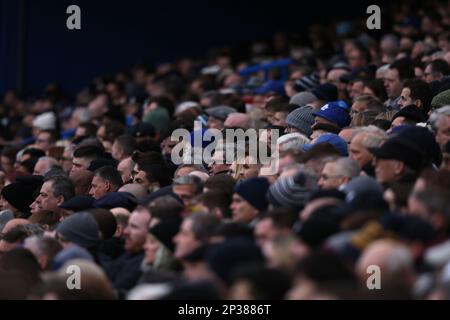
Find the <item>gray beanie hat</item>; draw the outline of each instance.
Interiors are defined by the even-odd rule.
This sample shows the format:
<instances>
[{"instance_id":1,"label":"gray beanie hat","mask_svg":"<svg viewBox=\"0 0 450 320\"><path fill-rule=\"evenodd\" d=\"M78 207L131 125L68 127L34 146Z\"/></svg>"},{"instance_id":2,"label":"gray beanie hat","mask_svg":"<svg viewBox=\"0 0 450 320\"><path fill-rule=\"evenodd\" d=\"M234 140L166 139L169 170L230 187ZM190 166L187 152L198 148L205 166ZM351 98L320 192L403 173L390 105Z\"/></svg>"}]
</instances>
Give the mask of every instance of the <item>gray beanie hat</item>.
<instances>
[{"instance_id":1,"label":"gray beanie hat","mask_svg":"<svg viewBox=\"0 0 450 320\"><path fill-rule=\"evenodd\" d=\"M311 128L315 121L313 114L313 110L310 106L301 107L296 109L289 114L286 119L286 123L291 127L296 128L309 137L313 132Z\"/></svg>"},{"instance_id":2,"label":"gray beanie hat","mask_svg":"<svg viewBox=\"0 0 450 320\"><path fill-rule=\"evenodd\" d=\"M314 101L317 100L315 96L310 92L305 91L294 95L290 100L290 104L295 105L299 106L297 107L301 107L305 106Z\"/></svg>"},{"instance_id":3,"label":"gray beanie hat","mask_svg":"<svg viewBox=\"0 0 450 320\"><path fill-rule=\"evenodd\" d=\"M313 174L306 172L299 172L293 176L279 179L271 185L267 194L267 198L270 204L276 207L285 207L300 210L304 207L309 198L311 192L317 189L317 179Z\"/></svg>"},{"instance_id":4,"label":"gray beanie hat","mask_svg":"<svg viewBox=\"0 0 450 320\"><path fill-rule=\"evenodd\" d=\"M95 246L99 240L99 230L98 225L94 217L90 213L86 212L82 212L71 215L60 223L56 230L59 233L67 240L85 248L89 248Z\"/></svg>"}]
</instances>

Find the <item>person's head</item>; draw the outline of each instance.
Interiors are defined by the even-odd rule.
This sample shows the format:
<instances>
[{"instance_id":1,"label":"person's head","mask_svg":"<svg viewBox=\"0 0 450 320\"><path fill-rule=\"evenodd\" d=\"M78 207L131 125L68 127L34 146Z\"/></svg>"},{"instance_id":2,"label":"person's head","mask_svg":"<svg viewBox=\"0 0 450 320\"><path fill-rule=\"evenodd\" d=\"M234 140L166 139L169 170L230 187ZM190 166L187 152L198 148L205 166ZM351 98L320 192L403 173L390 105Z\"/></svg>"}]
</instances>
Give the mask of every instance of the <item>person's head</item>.
<instances>
[{"instance_id":1,"label":"person's head","mask_svg":"<svg viewBox=\"0 0 450 320\"><path fill-rule=\"evenodd\" d=\"M59 165L58 161L56 159L49 157L42 157L37 161L35 166L34 169L33 175L40 176L44 176L51 168Z\"/></svg>"},{"instance_id":2,"label":"person's head","mask_svg":"<svg viewBox=\"0 0 450 320\"><path fill-rule=\"evenodd\" d=\"M98 129L98 127L94 124L90 122L86 122L79 125L76 130L74 138L87 137L91 138L95 137Z\"/></svg>"},{"instance_id":3,"label":"person's head","mask_svg":"<svg viewBox=\"0 0 450 320\"><path fill-rule=\"evenodd\" d=\"M381 79L376 79L366 83L365 85L363 94L366 95L374 96L375 97L381 101L385 101L388 99L385 87L384 86L384 81Z\"/></svg>"},{"instance_id":4,"label":"person's head","mask_svg":"<svg viewBox=\"0 0 450 320\"><path fill-rule=\"evenodd\" d=\"M90 167L91 162L101 157L103 153L101 149L95 146L83 146L78 148L74 151L73 158L71 173L74 173L81 170L86 170Z\"/></svg>"},{"instance_id":5,"label":"person's head","mask_svg":"<svg viewBox=\"0 0 450 320\"><path fill-rule=\"evenodd\" d=\"M156 152L151 152L145 153L135 152L132 157L132 159L135 163L133 171L133 182L139 184L140 184L150 192L152 192L170 184L170 181L167 168L160 154Z\"/></svg>"},{"instance_id":6,"label":"person's head","mask_svg":"<svg viewBox=\"0 0 450 320\"><path fill-rule=\"evenodd\" d=\"M343 186L349 182L353 178L359 175L360 171L359 166L357 162L349 158L340 158L335 161L327 163L323 169L318 184L322 189L337 189Z\"/></svg>"},{"instance_id":7,"label":"person's head","mask_svg":"<svg viewBox=\"0 0 450 320\"><path fill-rule=\"evenodd\" d=\"M7 176L11 175L14 171L14 164L16 159L16 155L18 150L15 147L11 146L5 146L2 151L1 156L1 167Z\"/></svg>"},{"instance_id":8,"label":"person's head","mask_svg":"<svg viewBox=\"0 0 450 320\"><path fill-rule=\"evenodd\" d=\"M388 298L409 298L411 293L412 286L415 280L414 263L411 253L406 246L392 240L384 239L373 241L363 252L356 265L356 271L361 283L366 284L371 274L367 272L371 266L378 266L381 273L381 286L380 295Z\"/></svg>"},{"instance_id":9,"label":"person's head","mask_svg":"<svg viewBox=\"0 0 450 320\"><path fill-rule=\"evenodd\" d=\"M357 98L356 98L352 106L352 110L351 111L352 115L366 111L370 110L375 112L380 113L385 111L385 107L384 107L382 102L377 98L373 96L369 95L363 95Z\"/></svg>"},{"instance_id":10,"label":"person's head","mask_svg":"<svg viewBox=\"0 0 450 320\"><path fill-rule=\"evenodd\" d=\"M384 80L384 84L389 98L391 99L395 99L400 96L403 88L403 81L408 79L412 79L415 77L414 70L409 60L405 59L401 59L394 62L389 68L387 72Z\"/></svg>"},{"instance_id":11,"label":"person's head","mask_svg":"<svg viewBox=\"0 0 450 320\"><path fill-rule=\"evenodd\" d=\"M433 130L436 136L436 141L441 147L442 150L448 141L450 141L450 106L445 106L435 111L430 117L430 123Z\"/></svg>"},{"instance_id":12,"label":"person's head","mask_svg":"<svg viewBox=\"0 0 450 320\"><path fill-rule=\"evenodd\" d=\"M37 236L33 236L26 239L24 243L24 247L33 253L40 265L42 270L49 270L51 269L54 257L64 248L61 245L56 239L48 237Z\"/></svg>"},{"instance_id":13,"label":"person's head","mask_svg":"<svg viewBox=\"0 0 450 320\"><path fill-rule=\"evenodd\" d=\"M117 168L118 171L121 176L123 182L125 183L130 182L133 180L132 175L133 169L135 165L131 157L129 157L122 160L118 163Z\"/></svg>"},{"instance_id":14,"label":"person's head","mask_svg":"<svg viewBox=\"0 0 450 320\"><path fill-rule=\"evenodd\" d=\"M119 188L118 192L127 192L135 196L135 197L138 201L142 199L147 195L148 195L148 191L141 185L140 184L128 183L130 184L125 184L121 187Z\"/></svg>"},{"instance_id":15,"label":"person's head","mask_svg":"<svg viewBox=\"0 0 450 320\"><path fill-rule=\"evenodd\" d=\"M176 245L175 252L175 257L180 259L198 248L202 245L207 243L209 239L220 223L217 217L209 213L196 213L183 219L179 233L173 239Z\"/></svg>"},{"instance_id":16,"label":"person's head","mask_svg":"<svg viewBox=\"0 0 450 320\"><path fill-rule=\"evenodd\" d=\"M197 195L201 193L203 188L203 184L199 178L195 176L188 175L174 180L173 185L173 192L180 197L183 201L185 207L189 207L193 198Z\"/></svg>"},{"instance_id":17,"label":"person's head","mask_svg":"<svg viewBox=\"0 0 450 320\"><path fill-rule=\"evenodd\" d=\"M279 236L288 235L292 233L292 229L296 220L296 211L291 209L281 208L277 208L269 211L263 215L258 223L254 229L254 236L257 243L260 248L264 248L264 245L269 241Z\"/></svg>"},{"instance_id":18,"label":"person's head","mask_svg":"<svg viewBox=\"0 0 450 320\"><path fill-rule=\"evenodd\" d=\"M232 220L235 222L239 222L248 224L255 220L261 212L267 209L268 204L264 196L269 188L270 184L267 178L254 178L243 181L236 186L231 205L230 207L232 212Z\"/></svg>"},{"instance_id":19,"label":"person's head","mask_svg":"<svg viewBox=\"0 0 450 320\"><path fill-rule=\"evenodd\" d=\"M301 156L301 161L305 164L305 168L315 173L316 176L320 176L321 172L322 172L323 168L327 162L332 161L342 156L340 152L332 145L328 143L322 143L314 146Z\"/></svg>"},{"instance_id":20,"label":"person's head","mask_svg":"<svg viewBox=\"0 0 450 320\"><path fill-rule=\"evenodd\" d=\"M351 159L355 160L359 165L361 169L366 165L371 163L373 159L373 155L369 152L368 148L376 147L380 147L384 142L387 138L387 135L381 130L375 128L372 130L358 130L361 132L357 132L352 139L349 148L349 154Z\"/></svg>"},{"instance_id":21,"label":"person's head","mask_svg":"<svg viewBox=\"0 0 450 320\"><path fill-rule=\"evenodd\" d=\"M206 171L202 165L189 164L185 164L178 167L174 174L174 179L178 179L178 178L186 176L195 171L201 171L206 172Z\"/></svg>"},{"instance_id":22,"label":"person's head","mask_svg":"<svg viewBox=\"0 0 450 320\"><path fill-rule=\"evenodd\" d=\"M133 136L129 135L123 135L116 138L112 146L112 157L118 161L122 161L126 159L131 157L137 146L136 140Z\"/></svg>"},{"instance_id":23,"label":"person's head","mask_svg":"<svg viewBox=\"0 0 450 320\"><path fill-rule=\"evenodd\" d=\"M137 252L142 251L147 237L148 229L150 225L151 217L149 210L146 207L138 206L131 214L128 221L128 224L124 231L125 243L125 250L132 252Z\"/></svg>"},{"instance_id":24,"label":"person's head","mask_svg":"<svg viewBox=\"0 0 450 320\"><path fill-rule=\"evenodd\" d=\"M91 187L89 193L89 195L98 200L110 192L116 192L122 185L122 179L119 173L116 168L110 166L106 166L99 169L95 172L93 179L91 183Z\"/></svg>"},{"instance_id":25,"label":"person's head","mask_svg":"<svg viewBox=\"0 0 450 320\"><path fill-rule=\"evenodd\" d=\"M225 219L229 219L231 216L231 212L230 208L231 202L231 196L225 191L218 189L205 192L196 197L194 201L199 210L202 211L211 213L221 220Z\"/></svg>"},{"instance_id":26,"label":"person's head","mask_svg":"<svg viewBox=\"0 0 450 320\"><path fill-rule=\"evenodd\" d=\"M46 152L57 142L58 138L56 132L53 130L44 130L39 133L37 137L35 145L39 148Z\"/></svg>"},{"instance_id":27,"label":"person's head","mask_svg":"<svg viewBox=\"0 0 450 320\"><path fill-rule=\"evenodd\" d=\"M86 170L82 169L84 170L79 170L74 172L70 174L70 178L74 184L75 186L75 191L76 195L88 195L91 187L91 183L94 177L94 173L90 171Z\"/></svg>"},{"instance_id":28,"label":"person's head","mask_svg":"<svg viewBox=\"0 0 450 320\"><path fill-rule=\"evenodd\" d=\"M430 111L430 107L433 96L431 89L428 83L422 80L416 79L411 80L406 80L403 85L403 89L401 93L401 97L399 103L400 107L403 108L409 105L415 105L422 110L426 114Z\"/></svg>"},{"instance_id":29,"label":"person's head","mask_svg":"<svg viewBox=\"0 0 450 320\"><path fill-rule=\"evenodd\" d=\"M425 69L423 80L429 83L442 80L443 77L450 75L450 66L445 60L441 59L436 59L429 63Z\"/></svg>"},{"instance_id":30,"label":"person's head","mask_svg":"<svg viewBox=\"0 0 450 320\"><path fill-rule=\"evenodd\" d=\"M219 106L215 107L209 108L205 111L209 117L208 118L208 123L207 125L209 129L215 129L220 130L224 129L224 124L229 115L237 112L235 109L227 106Z\"/></svg>"},{"instance_id":31,"label":"person's head","mask_svg":"<svg viewBox=\"0 0 450 320\"><path fill-rule=\"evenodd\" d=\"M75 196L75 187L73 182L69 178L63 177L53 177L45 181L36 200L37 206L40 211L60 212L59 206L68 200Z\"/></svg>"},{"instance_id":32,"label":"person's head","mask_svg":"<svg viewBox=\"0 0 450 320\"><path fill-rule=\"evenodd\" d=\"M358 41L353 41L352 44L351 49L346 52L346 57L349 63L350 68L354 69L363 67L367 65L367 64L371 62L371 54L369 50L365 45Z\"/></svg>"}]
</instances>

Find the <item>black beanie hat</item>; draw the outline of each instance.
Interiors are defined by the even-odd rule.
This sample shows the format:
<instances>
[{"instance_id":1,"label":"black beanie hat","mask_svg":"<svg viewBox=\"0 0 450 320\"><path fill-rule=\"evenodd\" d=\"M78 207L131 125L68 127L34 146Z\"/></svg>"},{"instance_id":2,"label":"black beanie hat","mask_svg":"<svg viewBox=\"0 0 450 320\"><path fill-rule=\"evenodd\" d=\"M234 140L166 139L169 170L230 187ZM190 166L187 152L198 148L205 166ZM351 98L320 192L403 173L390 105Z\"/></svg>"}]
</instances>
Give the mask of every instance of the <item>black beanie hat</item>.
<instances>
[{"instance_id":1,"label":"black beanie hat","mask_svg":"<svg viewBox=\"0 0 450 320\"><path fill-rule=\"evenodd\" d=\"M172 252L174 252L175 246L173 240L174 236L178 233L181 225L182 219L180 218L175 218L173 219L169 219L163 220L151 228L149 229L149 233L156 237L160 242Z\"/></svg>"},{"instance_id":2,"label":"black beanie hat","mask_svg":"<svg viewBox=\"0 0 450 320\"><path fill-rule=\"evenodd\" d=\"M43 182L43 178L39 176L25 176L21 177L17 177L16 182L9 185L3 188L1 192L2 197L22 213L30 213L30 206L34 201L34 197L35 192L40 190Z\"/></svg>"},{"instance_id":3,"label":"black beanie hat","mask_svg":"<svg viewBox=\"0 0 450 320\"><path fill-rule=\"evenodd\" d=\"M99 230L98 225L94 217L90 213L86 212L80 212L82 213L77 213L70 216L61 222L57 227L56 231L62 235L67 241L72 242L80 246L85 248L89 248L93 247L98 243L99 239Z\"/></svg>"}]
</instances>

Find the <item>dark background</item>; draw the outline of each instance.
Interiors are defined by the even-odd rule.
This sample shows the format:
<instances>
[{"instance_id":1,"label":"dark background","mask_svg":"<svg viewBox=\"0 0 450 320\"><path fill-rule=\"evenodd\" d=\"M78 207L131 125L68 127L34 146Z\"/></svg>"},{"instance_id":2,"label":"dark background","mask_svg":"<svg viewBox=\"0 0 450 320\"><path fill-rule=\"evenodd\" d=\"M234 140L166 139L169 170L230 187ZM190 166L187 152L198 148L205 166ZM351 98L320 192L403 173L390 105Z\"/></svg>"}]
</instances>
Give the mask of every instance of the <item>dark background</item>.
<instances>
[{"instance_id":1,"label":"dark background","mask_svg":"<svg viewBox=\"0 0 450 320\"><path fill-rule=\"evenodd\" d=\"M261 1L207 1L203 0L187 1L154 0L148 1L131 0L123 1L89 0L0 0L0 95L9 89L16 89L21 82L26 92L41 92L47 83L55 81L61 84L66 91L73 93L82 88L95 76L118 71L140 62L156 63L170 61L178 57L205 53L211 47L227 45L241 45L249 41L270 35L276 32L306 32L305 28L313 22L325 23L332 20L350 17L366 17L367 5L385 2L360 1L356 3L344 1L297 1L287 0ZM66 27L66 8L72 4L80 5L82 14L82 31L69 31Z\"/></svg>"}]
</instances>

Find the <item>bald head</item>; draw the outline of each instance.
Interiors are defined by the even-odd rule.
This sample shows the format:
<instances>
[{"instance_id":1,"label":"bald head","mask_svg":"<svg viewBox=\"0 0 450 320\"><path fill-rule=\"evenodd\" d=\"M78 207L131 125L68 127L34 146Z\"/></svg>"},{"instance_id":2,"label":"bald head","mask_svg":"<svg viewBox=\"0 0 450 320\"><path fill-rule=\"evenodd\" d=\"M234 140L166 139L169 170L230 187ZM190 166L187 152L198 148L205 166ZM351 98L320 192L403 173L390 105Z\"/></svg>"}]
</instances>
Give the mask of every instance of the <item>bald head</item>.
<instances>
[{"instance_id":1,"label":"bald head","mask_svg":"<svg viewBox=\"0 0 450 320\"><path fill-rule=\"evenodd\" d=\"M236 128L249 129L251 125L251 119L249 115L242 113L233 113L229 115L224 124L225 128Z\"/></svg>"},{"instance_id":2,"label":"bald head","mask_svg":"<svg viewBox=\"0 0 450 320\"><path fill-rule=\"evenodd\" d=\"M27 220L23 219L14 219L7 222L2 232L5 234L9 232L11 230L20 225L26 225L31 224L31 222Z\"/></svg>"},{"instance_id":3,"label":"bald head","mask_svg":"<svg viewBox=\"0 0 450 320\"><path fill-rule=\"evenodd\" d=\"M143 198L148 194L146 189L142 185L134 183L132 184L127 184L121 187L118 191L119 192L127 192L132 194L139 200Z\"/></svg>"}]
</instances>

